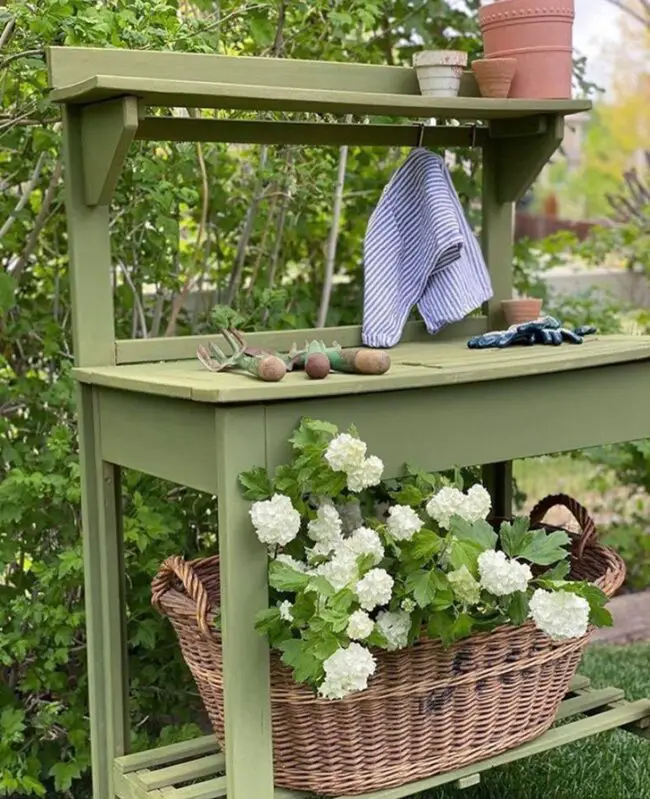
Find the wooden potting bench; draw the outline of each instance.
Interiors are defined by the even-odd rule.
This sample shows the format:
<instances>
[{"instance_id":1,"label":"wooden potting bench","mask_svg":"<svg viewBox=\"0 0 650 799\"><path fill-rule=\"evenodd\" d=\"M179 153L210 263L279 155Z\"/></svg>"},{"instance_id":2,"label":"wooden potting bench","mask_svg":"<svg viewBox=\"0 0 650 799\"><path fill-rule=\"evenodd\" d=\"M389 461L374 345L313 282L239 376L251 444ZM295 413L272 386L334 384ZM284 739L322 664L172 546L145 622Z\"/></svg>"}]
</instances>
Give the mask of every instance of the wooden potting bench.
<instances>
[{"instance_id":1,"label":"wooden potting bench","mask_svg":"<svg viewBox=\"0 0 650 799\"><path fill-rule=\"evenodd\" d=\"M62 104L65 133L67 205L81 448L93 779L95 799L273 799L295 799L299 794L273 787L267 643L253 628L254 614L267 605L267 553L254 536L236 478L241 471L261 464L271 468L288 457L288 436L304 414L346 426L352 423L394 476L406 460L433 470L482 463L499 515L510 510L511 459L650 437L650 336L596 336L581 345L477 352L466 347L467 336L501 326L499 303L511 295L514 205L561 142L565 115L588 110L588 101L482 100L468 75L457 99L433 99L420 96L414 71L410 68L104 49L53 48L48 52L52 98ZM319 382L294 373L278 384L263 384L243 375L207 373L194 358L199 337L115 341L109 232L109 204L130 144L134 139L318 145L415 146L421 138L425 147L477 146L483 150L483 245L495 292L483 316L466 320L432 339L420 325L408 325L402 344L393 350L391 372L381 377L333 375ZM223 612L226 744L223 756L212 737L129 755L123 556L119 505L120 467L132 468L218 496ZM650 722L650 701L626 702L618 689L590 691L586 679L576 679L559 717L580 716L525 746L455 772L369 795L375 799L396 799L442 783L474 784L483 770L617 726L643 733ZM321 113L321 121L239 120L147 115L147 107L182 107ZM311 331L262 333L249 337L256 343L278 348L311 336L352 346L360 342L359 327ZM404 118L459 120L460 125L415 127ZM343 114L354 114L352 124L336 121Z\"/></svg>"}]
</instances>

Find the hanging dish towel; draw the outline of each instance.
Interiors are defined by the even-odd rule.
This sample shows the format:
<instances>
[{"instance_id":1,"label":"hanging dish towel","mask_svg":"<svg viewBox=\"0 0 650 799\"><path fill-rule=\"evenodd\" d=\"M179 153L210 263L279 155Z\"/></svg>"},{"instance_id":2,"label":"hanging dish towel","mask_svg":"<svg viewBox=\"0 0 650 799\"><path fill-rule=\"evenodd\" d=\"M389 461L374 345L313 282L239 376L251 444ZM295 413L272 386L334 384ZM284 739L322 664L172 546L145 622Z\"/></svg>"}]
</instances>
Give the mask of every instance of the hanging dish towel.
<instances>
[{"instance_id":1,"label":"hanging dish towel","mask_svg":"<svg viewBox=\"0 0 650 799\"><path fill-rule=\"evenodd\" d=\"M398 343L411 310L416 304L430 334L435 334L446 324L461 320L492 296L491 282L479 245L466 219L448 170L442 158L422 148L412 151L385 188L369 222L364 245L364 304L362 338L364 344L373 347L391 347Z\"/></svg>"}]
</instances>

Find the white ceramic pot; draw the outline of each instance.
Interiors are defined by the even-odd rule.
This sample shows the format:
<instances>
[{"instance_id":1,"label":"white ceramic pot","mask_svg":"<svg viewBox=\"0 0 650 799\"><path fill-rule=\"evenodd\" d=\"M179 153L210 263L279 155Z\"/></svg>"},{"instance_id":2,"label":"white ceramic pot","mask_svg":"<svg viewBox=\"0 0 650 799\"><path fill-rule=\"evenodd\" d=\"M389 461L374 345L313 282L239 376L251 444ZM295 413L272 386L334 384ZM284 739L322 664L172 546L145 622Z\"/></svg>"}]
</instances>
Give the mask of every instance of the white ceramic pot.
<instances>
[{"instance_id":1,"label":"white ceramic pot","mask_svg":"<svg viewBox=\"0 0 650 799\"><path fill-rule=\"evenodd\" d=\"M468 55L465 51L440 50L436 51L424 51L414 54L413 62L422 95L436 97L453 97L458 95L461 79L468 60Z\"/></svg>"}]
</instances>

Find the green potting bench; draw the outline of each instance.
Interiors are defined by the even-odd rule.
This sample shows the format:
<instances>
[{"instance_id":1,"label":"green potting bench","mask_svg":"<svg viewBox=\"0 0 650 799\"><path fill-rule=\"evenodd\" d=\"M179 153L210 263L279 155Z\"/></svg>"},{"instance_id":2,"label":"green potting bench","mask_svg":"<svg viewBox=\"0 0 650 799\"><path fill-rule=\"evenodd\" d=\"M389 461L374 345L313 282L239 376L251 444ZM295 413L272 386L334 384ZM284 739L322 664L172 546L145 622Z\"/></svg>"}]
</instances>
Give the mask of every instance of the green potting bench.
<instances>
[{"instance_id":1,"label":"green potting bench","mask_svg":"<svg viewBox=\"0 0 650 799\"><path fill-rule=\"evenodd\" d=\"M101 49L52 48L48 53L53 99L63 104L70 256L81 447L93 778L95 799L268 799L301 795L273 787L267 643L253 630L253 615L267 605L266 549L256 541L236 478L241 471L261 464L271 468L286 458L290 433L304 414L346 426L353 422L392 475L408 460L435 471L457 465L482 464L500 516L510 510L511 459L650 437L650 337L597 336L580 346L477 352L466 348L467 337L501 325L499 301L510 296L514 205L561 142L565 115L588 110L589 102L480 99L469 74L457 99L422 98L411 68ZM483 316L466 320L431 339L419 324L408 326L403 343L392 351L392 371L381 377L333 375L321 383L293 373L279 384L263 384L243 375L207 373L194 358L199 337L115 341L109 233L109 204L130 144L134 139L319 145L416 145L426 146L477 146L483 149L483 247L496 292ZM119 503L120 467L127 467L217 495L222 571L226 740L224 757L212 737L129 755L123 556ZM643 733L650 723L650 701L626 702L618 689L590 691L586 679L576 679L559 717L580 716L529 744L482 763L417 783L368 795L376 799L396 799L448 781L463 787L476 783L483 770L617 726ZM147 116L146 107L189 107L354 115L354 122L243 121L171 116ZM360 342L359 327L259 334L249 337L256 343L279 348L311 336L352 346ZM461 125L417 127L385 122L387 118L460 119Z\"/></svg>"}]
</instances>

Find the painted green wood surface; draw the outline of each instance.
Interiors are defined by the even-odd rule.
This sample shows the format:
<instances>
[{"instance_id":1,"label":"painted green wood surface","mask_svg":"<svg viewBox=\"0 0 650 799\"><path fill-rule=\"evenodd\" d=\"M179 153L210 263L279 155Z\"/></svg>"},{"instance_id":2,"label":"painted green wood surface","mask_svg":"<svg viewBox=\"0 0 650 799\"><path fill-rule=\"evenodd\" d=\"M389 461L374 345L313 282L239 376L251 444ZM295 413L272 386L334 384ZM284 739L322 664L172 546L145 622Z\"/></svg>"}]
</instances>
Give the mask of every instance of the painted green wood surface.
<instances>
[{"instance_id":1,"label":"painted green wood surface","mask_svg":"<svg viewBox=\"0 0 650 799\"><path fill-rule=\"evenodd\" d=\"M133 97L121 97L107 102L84 107L81 114L83 147L82 154L86 203L90 206L109 204L116 186L130 145L138 127L138 100Z\"/></svg>"},{"instance_id":2,"label":"painted green wood surface","mask_svg":"<svg viewBox=\"0 0 650 799\"><path fill-rule=\"evenodd\" d=\"M501 308L501 301L512 298L512 274L514 215L514 202L503 202L498 192L500 177L506 165L500 159L502 143L498 140L489 142L483 149L482 172L482 224L481 229L482 249L493 287L493 295L486 305L489 330L501 329L506 325ZM513 486L512 473L512 464L507 462L484 465L482 472L483 483L491 495L495 512L498 516L507 517L511 515ZM524 139L519 139L514 146L523 146Z\"/></svg>"},{"instance_id":3,"label":"painted green wood surface","mask_svg":"<svg viewBox=\"0 0 650 799\"><path fill-rule=\"evenodd\" d=\"M125 753L129 738L128 721L128 694L126 668L126 623L124 609L124 569L122 535L120 520L119 469L102 461L97 390L86 386L79 386L77 408L79 417L82 496L82 524L85 582L85 607L87 623L87 642L93 799L103 799L112 796L112 759Z\"/></svg>"},{"instance_id":4,"label":"painted green wood surface","mask_svg":"<svg viewBox=\"0 0 650 799\"><path fill-rule=\"evenodd\" d=\"M63 112L63 139L65 166L65 199L68 228L68 239L72 309L73 347L76 365L84 366L109 365L115 363L113 291L111 279L110 258L109 214L107 206L86 206L83 159L82 108L65 108Z\"/></svg>"},{"instance_id":5,"label":"painted green wood surface","mask_svg":"<svg viewBox=\"0 0 650 799\"><path fill-rule=\"evenodd\" d=\"M76 369L73 374L82 382L150 394L178 397L209 403L279 402L300 398L320 398L368 393L381 393L412 388L424 388L464 383L482 383L532 375L560 373L600 366L650 359L650 336L615 336L589 336L582 345L542 346L484 350L469 350L465 340L416 342L399 345L390 351L392 362L389 373L379 376L357 375L333 373L321 381L310 381L303 372L290 373L279 383L265 383L242 373L210 373L197 360Z\"/></svg>"},{"instance_id":6,"label":"painted green wood surface","mask_svg":"<svg viewBox=\"0 0 650 799\"><path fill-rule=\"evenodd\" d=\"M266 111L343 113L348 114L484 120L518 118L542 113L568 115L588 110L592 107L587 100L541 100L497 99L477 97L440 98L375 92L361 92L337 89L308 89L267 85L252 85L177 79L124 77L110 74L98 74L52 91L50 97L51 101L78 104L101 102L126 95L138 96L146 105L165 107L196 107Z\"/></svg>"},{"instance_id":7,"label":"painted green wood surface","mask_svg":"<svg viewBox=\"0 0 650 799\"><path fill-rule=\"evenodd\" d=\"M320 145L339 146L345 144L352 146L415 146L420 144L426 147L459 147L482 146L488 138L488 128L481 126L425 126L424 132L418 124L361 124L302 122L277 122L273 121L204 119L158 116L151 116L140 121L135 139L161 141L198 141L269 144Z\"/></svg>"},{"instance_id":8,"label":"painted green wood surface","mask_svg":"<svg viewBox=\"0 0 650 799\"><path fill-rule=\"evenodd\" d=\"M257 613L268 607L267 550L256 537L249 516L250 503L243 498L238 479L240 472L265 463L265 411L260 405L233 410L225 410L217 414L217 434L213 441L218 460L218 509L223 645L223 666L226 770L228 793L231 799L273 799L273 772L271 730L270 673L268 644L254 628Z\"/></svg>"},{"instance_id":9,"label":"painted green wood surface","mask_svg":"<svg viewBox=\"0 0 650 799\"><path fill-rule=\"evenodd\" d=\"M182 337L120 340L116 344L116 360L117 364L142 363L153 361L177 361L195 358L198 346L212 341L222 347L227 344L221 335L194 335ZM245 338L249 344L288 352L294 343L300 345L306 341L314 339L322 340L330 346L336 342L345 347L361 346L361 326L347 326L247 333ZM468 317L459 323L449 325L437 334L435 340L437 342L469 337L488 331L486 316ZM422 322L409 322L403 330L402 343L433 341Z\"/></svg>"},{"instance_id":10,"label":"painted green wood surface","mask_svg":"<svg viewBox=\"0 0 650 799\"><path fill-rule=\"evenodd\" d=\"M128 392L101 390L100 398L103 458L110 462L213 494L217 487L218 461L216 448L212 444L216 435L216 418L214 409L207 404L189 403L166 397L146 397Z\"/></svg>"},{"instance_id":11,"label":"painted green wood surface","mask_svg":"<svg viewBox=\"0 0 650 799\"><path fill-rule=\"evenodd\" d=\"M364 794L360 799L400 799L420 791L446 784L452 784L461 789L478 784L481 774L490 769L614 728L634 727L650 720L650 700L629 703L622 701L623 691L613 687L594 690L588 689L589 680L577 675L572 682L566 698L561 704L555 721L566 721L578 716L588 716L555 728L529 743L486 760L443 774L403 786ZM153 750L141 754L142 762L149 756L151 769L136 773L131 772L126 775L131 788L119 794L126 799L216 799L225 795L224 779L210 776L205 757L156 770L152 768L160 762L156 757L158 750ZM274 799L304 799L308 794L275 788ZM143 795L137 791L145 784L160 786L160 792L153 787ZM116 762L119 776L123 773L123 763L129 758L122 758ZM190 780L198 781L189 787L183 785ZM214 774L219 772L222 764L218 762ZM206 739L198 739L197 744Z\"/></svg>"}]
</instances>

